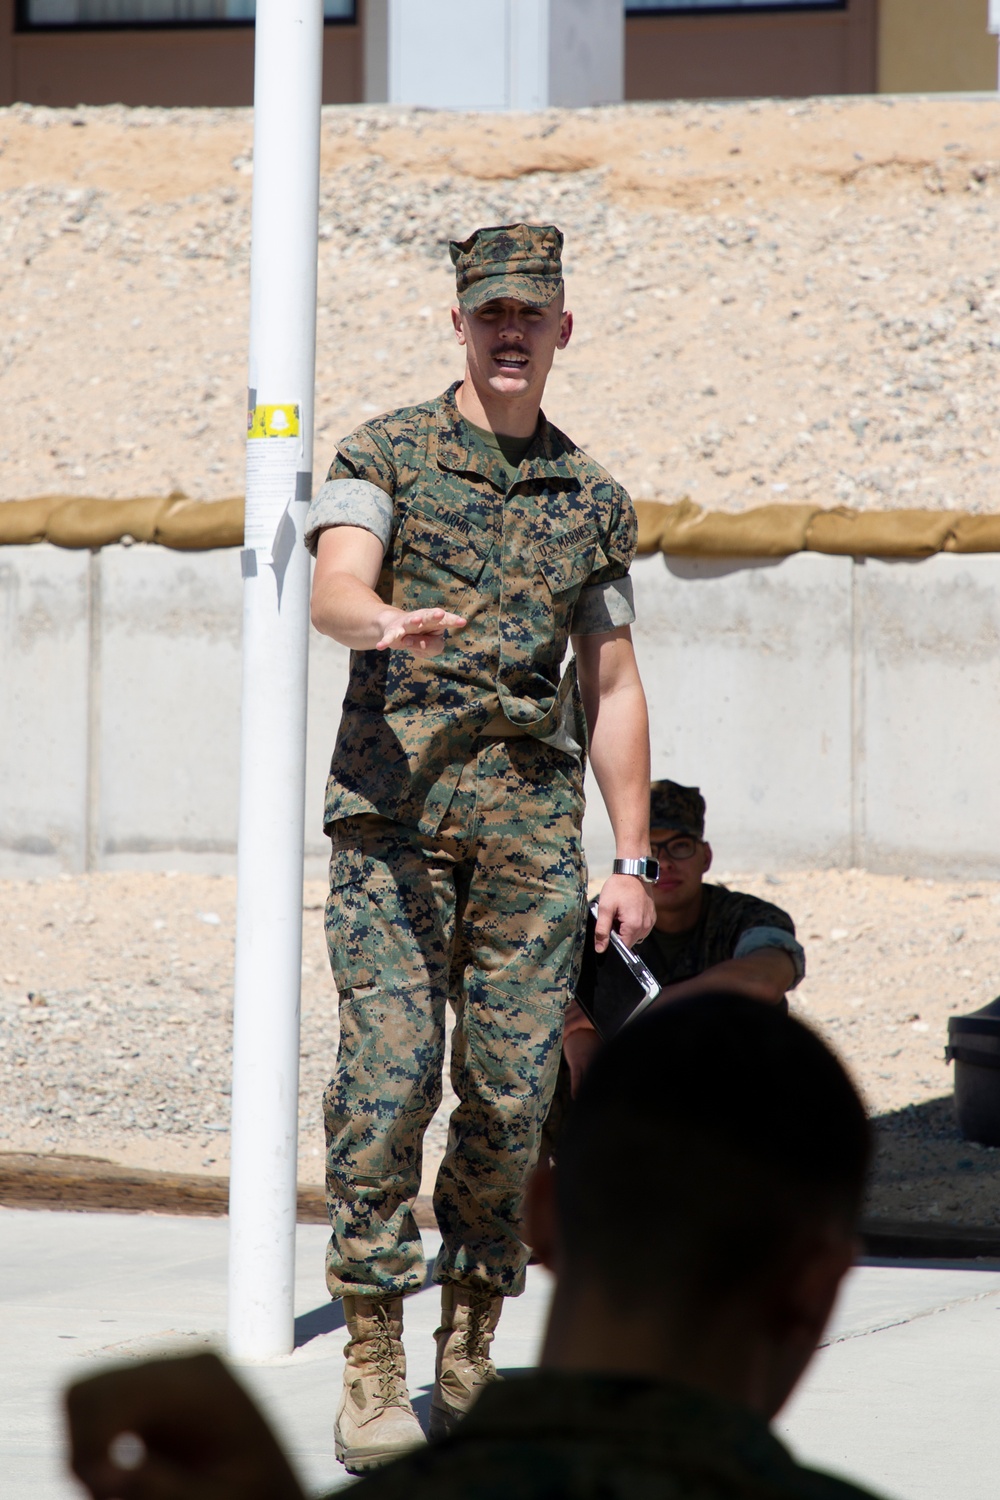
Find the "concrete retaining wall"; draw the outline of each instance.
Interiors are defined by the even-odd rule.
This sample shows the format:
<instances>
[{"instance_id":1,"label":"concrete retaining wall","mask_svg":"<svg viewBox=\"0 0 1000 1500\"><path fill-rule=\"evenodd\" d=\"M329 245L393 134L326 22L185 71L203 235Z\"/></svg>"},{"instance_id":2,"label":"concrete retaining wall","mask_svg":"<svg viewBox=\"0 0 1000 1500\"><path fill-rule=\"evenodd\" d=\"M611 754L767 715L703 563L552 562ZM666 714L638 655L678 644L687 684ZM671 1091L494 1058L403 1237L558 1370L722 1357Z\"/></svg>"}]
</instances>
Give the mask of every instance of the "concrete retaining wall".
<instances>
[{"instance_id":1,"label":"concrete retaining wall","mask_svg":"<svg viewBox=\"0 0 1000 1500\"><path fill-rule=\"evenodd\" d=\"M1000 877L1000 555L940 556L913 564L800 554L775 563L719 563L648 557L636 562L637 647L651 710L654 773L702 785L719 870L851 865L908 873ZM79 869L170 868L228 872L235 866L239 752L240 573L237 550L184 554L151 547L109 547L93 555L43 546L0 549L0 875L27 875ZM347 652L315 634L311 639L306 844L309 874L323 870L322 792L346 680ZM604 868L612 850L597 788L591 786L585 836L594 872Z\"/></svg>"}]
</instances>

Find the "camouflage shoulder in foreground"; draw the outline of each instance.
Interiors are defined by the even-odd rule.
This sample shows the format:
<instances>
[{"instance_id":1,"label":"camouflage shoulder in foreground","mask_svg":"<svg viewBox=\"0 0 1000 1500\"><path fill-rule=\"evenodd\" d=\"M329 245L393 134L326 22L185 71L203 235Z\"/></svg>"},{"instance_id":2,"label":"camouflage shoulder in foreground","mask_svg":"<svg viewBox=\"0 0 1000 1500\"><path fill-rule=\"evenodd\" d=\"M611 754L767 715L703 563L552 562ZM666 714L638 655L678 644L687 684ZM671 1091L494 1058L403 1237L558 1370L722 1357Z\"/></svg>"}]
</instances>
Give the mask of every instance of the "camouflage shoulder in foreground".
<instances>
[{"instance_id":1,"label":"camouflage shoulder in foreground","mask_svg":"<svg viewBox=\"0 0 1000 1500\"><path fill-rule=\"evenodd\" d=\"M676 1385L638 1379L575 1375L545 1370L486 1388L472 1411L450 1438L409 1455L362 1482L356 1493L359 1500L552 1500L700 1500L876 1500L869 1491L798 1464L760 1418L737 1406Z\"/></svg>"}]
</instances>

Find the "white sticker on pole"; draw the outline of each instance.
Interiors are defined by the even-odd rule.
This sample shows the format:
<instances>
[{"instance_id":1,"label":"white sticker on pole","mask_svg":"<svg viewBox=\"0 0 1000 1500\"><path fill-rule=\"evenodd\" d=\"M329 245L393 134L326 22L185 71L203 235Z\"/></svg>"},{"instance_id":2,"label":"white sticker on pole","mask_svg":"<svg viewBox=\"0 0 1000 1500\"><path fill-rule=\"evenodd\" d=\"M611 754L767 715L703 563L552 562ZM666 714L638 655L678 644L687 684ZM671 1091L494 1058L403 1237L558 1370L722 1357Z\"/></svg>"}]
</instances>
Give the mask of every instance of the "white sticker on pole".
<instances>
[{"instance_id":1,"label":"white sticker on pole","mask_svg":"<svg viewBox=\"0 0 1000 1500\"><path fill-rule=\"evenodd\" d=\"M256 405L248 414L244 535L244 547L271 553L278 525L290 502L295 498L297 474L302 453L299 403Z\"/></svg>"}]
</instances>

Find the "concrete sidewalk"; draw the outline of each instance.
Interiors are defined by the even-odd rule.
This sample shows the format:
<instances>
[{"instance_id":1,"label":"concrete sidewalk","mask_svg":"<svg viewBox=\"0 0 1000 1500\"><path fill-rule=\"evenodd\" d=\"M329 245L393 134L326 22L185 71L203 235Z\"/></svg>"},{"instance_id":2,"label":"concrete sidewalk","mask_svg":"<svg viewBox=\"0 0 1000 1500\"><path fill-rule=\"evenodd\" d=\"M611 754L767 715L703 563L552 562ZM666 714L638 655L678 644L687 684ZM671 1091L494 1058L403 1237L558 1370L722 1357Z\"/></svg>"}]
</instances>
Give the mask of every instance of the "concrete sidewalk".
<instances>
[{"instance_id":1,"label":"concrete sidewalk","mask_svg":"<svg viewBox=\"0 0 1000 1500\"><path fill-rule=\"evenodd\" d=\"M59 1391L66 1382L105 1361L176 1348L222 1347L225 1318L227 1221L147 1215L88 1214L0 1209L0 1267L3 1313L0 1335L0 1462L5 1500L67 1500L79 1492L63 1471ZM1000 1381L1000 1271L867 1265L853 1271L826 1345L778 1428L800 1457L857 1479L897 1500L983 1500L1000 1485L1000 1433L995 1415ZM308 1489L317 1492L345 1483L332 1454L332 1417L345 1338L336 1306L327 1302L322 1271L326 1231L315 1225L298 1229L295 1354L265 1366L240 1366L241 1377L260 1399L293 1455ZM496 1343L497 1362L507 1371L531 1366L535 1359L549 1292L548 1275L533 1268L525 1296L507 1305ZM439 1294L429 1287L407 1303L406 1341L412 1389L422 1417L429 1403ZM429 1255L437 1237L424 1233Z\"/></svg>"}]
</instances>

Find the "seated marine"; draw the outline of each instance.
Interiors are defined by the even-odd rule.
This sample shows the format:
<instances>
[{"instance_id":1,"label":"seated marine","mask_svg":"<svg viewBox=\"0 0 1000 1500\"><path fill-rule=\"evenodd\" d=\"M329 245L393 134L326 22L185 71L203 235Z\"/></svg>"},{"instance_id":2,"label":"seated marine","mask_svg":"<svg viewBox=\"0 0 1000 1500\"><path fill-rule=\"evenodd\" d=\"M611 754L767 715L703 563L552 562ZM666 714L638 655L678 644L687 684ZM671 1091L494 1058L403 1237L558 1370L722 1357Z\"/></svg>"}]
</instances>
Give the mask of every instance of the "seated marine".
<instances>
[{"instance_id":1,"label":"seated marine","mask_svg":"<svg viewBox=\"0 0 1000 1500\"><path fill-rule=\"evenodd\" d=\"M712 848L705 838L705 801L699 789L660 779L650 786L651 853L659 862L659 878L651 891L657 915L654 928L634 949L663 987L656 1005L721 990L784 1006L787 994L805 975L805 956L790 916L774 903L703 880L712 865ZM563 1043L563 1064L547 1135L551 1139L554 1120L563 1114L571 1082L574 1094L588 1063L601 1044L595 1029L575 1001L566 1018Z\"/></svg>"}]
</instances>

